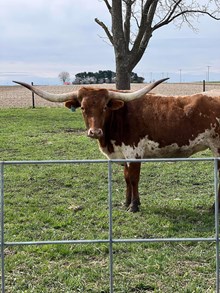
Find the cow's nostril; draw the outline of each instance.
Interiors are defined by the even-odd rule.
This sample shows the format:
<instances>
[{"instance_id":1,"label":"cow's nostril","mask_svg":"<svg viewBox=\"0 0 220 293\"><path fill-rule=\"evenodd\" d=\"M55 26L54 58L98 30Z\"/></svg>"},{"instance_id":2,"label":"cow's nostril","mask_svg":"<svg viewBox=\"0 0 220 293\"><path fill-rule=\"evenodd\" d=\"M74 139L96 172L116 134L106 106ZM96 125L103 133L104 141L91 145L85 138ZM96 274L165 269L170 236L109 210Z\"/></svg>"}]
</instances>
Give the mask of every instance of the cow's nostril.
<instances>
[{"instance_id":1,"label":"cow's nostril","mask_svg":"<svg viewBox=\"0 0 220 293\"><path fill-rule=\"evenodd\" d=\"M101 135L102 134L102 130L100 129L98 129L97 132L98 135Z\"/></svg>"},{"instance_id":2,"label":"cow's nostril","mask_svg":"<svg viewBox=\"0 0 220 293\"><path fill-rule=\"evenodd\" d=\"M92 138L100 138L103 134L103 133L102 129L96 129L90 128L88 132L88 136Z\"/></svg>"}]
</instances>

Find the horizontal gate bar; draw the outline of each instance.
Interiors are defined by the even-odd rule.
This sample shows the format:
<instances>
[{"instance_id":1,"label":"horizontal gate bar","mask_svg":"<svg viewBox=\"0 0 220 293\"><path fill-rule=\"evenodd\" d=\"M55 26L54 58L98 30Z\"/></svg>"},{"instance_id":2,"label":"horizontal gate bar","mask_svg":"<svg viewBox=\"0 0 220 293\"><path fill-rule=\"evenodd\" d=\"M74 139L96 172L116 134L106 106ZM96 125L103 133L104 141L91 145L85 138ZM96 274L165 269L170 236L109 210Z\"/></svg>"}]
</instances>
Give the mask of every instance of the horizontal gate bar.
<instances>
[{"instance_id":1,"label":"horizontal gate bar","mask_svg":"<svg viewBox=\"0 0 220 293\"><path fill-rule=\"evenodd\" d=\"M147 159L122 159L102 160L38 160L18 161L0 161L0 164L9 165L14 165L35 164L81 164L102 163L110 163L108 162L115 163L138 162L176 162L181 161L179 162L192 161L209 161L220 160L220 158L209 157L207 158L167 158Z\"/></svg>"},{"instance_id":2,"label":"horizontal gate bar","mask_svg":"<svg viewBox=\"0 0 220 293\"><path fill-rule=\"evenodd\" d=\"M64 240L34 241L14 242L5 242L4 245L6 246L27 245L41 245L62 244L86 244L95 243L93 244L100 243L109 243L110 241L113 243L148 243L169 242L201 242L199 241L206 242L216 242L216 238L215 237L211 237L209 238L167 238L137 239L108 239L80 240Z\"/></svg>"}]
</instances>

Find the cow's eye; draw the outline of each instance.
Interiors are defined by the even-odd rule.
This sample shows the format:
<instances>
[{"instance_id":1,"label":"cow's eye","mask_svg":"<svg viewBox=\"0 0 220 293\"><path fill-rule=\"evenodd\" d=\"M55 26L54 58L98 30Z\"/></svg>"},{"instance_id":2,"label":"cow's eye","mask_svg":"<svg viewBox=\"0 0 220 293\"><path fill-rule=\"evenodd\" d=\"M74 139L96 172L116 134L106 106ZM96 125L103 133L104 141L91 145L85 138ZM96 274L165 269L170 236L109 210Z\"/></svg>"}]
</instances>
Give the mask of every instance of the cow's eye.
<instances>
[{"instance_id":1,"label":"cow's eye","mask_svg":"<svg viewBox=\"0 0 220 293\"><path fill-rule=\"evenodd\" d=\"M104 113L107 109L107 104L103 109Z\"/></svg>"},{"instance_id":2,"label":"cow's eye","mask_svg":"<svg viewBox=\"0 0 220 293\"><path fill-rule=\"evenodd\" d=\"M83 107L81 107L81 110L84 111L86 109Z\"/></svg>"}]
</instances>

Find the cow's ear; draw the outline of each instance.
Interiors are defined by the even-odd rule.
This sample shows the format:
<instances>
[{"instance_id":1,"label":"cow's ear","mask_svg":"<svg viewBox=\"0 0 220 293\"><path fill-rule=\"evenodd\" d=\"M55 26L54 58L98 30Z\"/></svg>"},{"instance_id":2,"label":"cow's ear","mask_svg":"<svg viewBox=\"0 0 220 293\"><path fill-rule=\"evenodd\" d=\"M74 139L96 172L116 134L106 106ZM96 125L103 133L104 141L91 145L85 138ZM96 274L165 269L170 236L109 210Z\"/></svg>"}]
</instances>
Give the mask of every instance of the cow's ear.
<instances>
[{"instance_id":1,"label":"cow's ear","mask_svg":"<svg viewBox=\"0 0 220 293\"><path fill-rule=\"evenodd\" d=\"M78 100L76 99L75 99L65 102L65 107L66 107L72 110L73 112L74 110L72 109L75 109L81 106L80 105L80 104Z\"/></svg>"},{"instance_id":2,"label":"cow's ear","mask_svg":"<svg viewBox=\"0 0 220 293\"><path fill-rule=\"evenodd\" d=\"M109 109L110 108L112 110L117 110L123 107L124 106L124 102L120 100L115 99L111 99L108 103L107 105Z\"/></svg>"}]
</instances>

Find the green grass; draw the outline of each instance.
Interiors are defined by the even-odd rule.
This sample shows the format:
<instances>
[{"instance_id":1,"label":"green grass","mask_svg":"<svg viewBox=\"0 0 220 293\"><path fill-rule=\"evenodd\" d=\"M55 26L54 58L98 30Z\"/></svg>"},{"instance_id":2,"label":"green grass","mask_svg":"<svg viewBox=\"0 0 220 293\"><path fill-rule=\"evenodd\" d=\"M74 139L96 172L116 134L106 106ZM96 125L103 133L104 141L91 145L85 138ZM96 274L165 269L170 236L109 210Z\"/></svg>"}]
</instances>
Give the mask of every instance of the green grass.
<instances>
[{"instance_id":1,"label":"green grass","mask_svg":"<svg viewBox=\"0 0 220 293\"><path fill-rule=\"evenodd\" d=\"M5 165L5 241L32 241L86 239L108 239L108 177L106 164L67 164L63 165ZM214 200L213 171L213 164L209 162L179 162L175 163L143 163L140 186L141 212L133 214L125 211L121 204L124 200L124 192L123 167L113 164L113 238L156 238L179 237L213 237L215 233L214 224L214 214L209 210ZM153 243L113 244L114 254L114 291L123 293L130 292L215 292L215 244L204 242L183 242L179 243ZM6 292L80 292L105 293L109 292L109 259L108 244L84 244L76 245L10 246L5 248ZM0 161L14 160L105 159L98 149L97 142L86 137L84 124L79 111L73 113L61 108L40 108L36 109L16 109L0 110ZM209 156L210 152L204 152L199 155L203 157Z\"/></svg>"}]
</instances>

